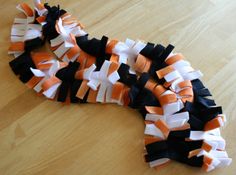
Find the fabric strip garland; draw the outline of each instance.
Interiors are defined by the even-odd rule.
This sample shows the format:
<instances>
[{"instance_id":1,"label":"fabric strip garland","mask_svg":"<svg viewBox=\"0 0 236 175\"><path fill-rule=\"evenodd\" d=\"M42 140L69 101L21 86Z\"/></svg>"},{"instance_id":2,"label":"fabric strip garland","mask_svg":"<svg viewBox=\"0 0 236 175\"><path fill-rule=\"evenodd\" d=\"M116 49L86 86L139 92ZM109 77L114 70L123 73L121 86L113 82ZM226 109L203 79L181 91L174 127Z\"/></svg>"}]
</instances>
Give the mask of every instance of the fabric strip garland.
<instances>
[{"instance_id":1,"label":"fabric strip garland","mask_svg":"<svg viewBox=\"0 0 236 175\"><path fill-rule=\"evenodd\" d=\"M203 84L200 79L203 75L200 70L195 70L181 53L174 53L172 44L165 47L160 44L155 44L138 40L127 39L123 42L104 36L100 39L90 38L83 24L58 6L51 6L42 3L38 0L34 0L34 9L25 3L17 4L17 9L24 14L24 18L15 18L11 30L11 41L8 53L15 57L9 64L13 71L25 85L46 98L66 103L115 103L135 109L140 112L145 124L144 137L145 152L144 157L149 166L157 168L173 160L197 167L201 167L207 172L219 167L229 166L232 161L225 150L226 142L221 136L220 129L226 123L226 117L223 113L221 106L216 105L209 90ZM49 45L49 49L54 53L44 52L36 52L35 49L42 47L47 41Z\"/></svg>"}]
</instances>

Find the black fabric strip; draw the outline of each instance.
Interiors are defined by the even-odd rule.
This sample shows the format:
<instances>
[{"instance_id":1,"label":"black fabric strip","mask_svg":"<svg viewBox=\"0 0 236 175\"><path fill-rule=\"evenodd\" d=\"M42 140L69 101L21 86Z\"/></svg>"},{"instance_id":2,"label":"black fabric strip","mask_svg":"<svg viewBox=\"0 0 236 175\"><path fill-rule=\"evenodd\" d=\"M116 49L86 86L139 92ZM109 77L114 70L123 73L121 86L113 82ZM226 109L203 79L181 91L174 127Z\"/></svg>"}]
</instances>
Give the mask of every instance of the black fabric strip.
<instances>
[{"instance_id":1,"label":"black fabric strip","mask_svg":"<svg viewBox=\"0 0 236 175\"><path fill-rule=\"evenodd\" d=\"M206 123L207 122L213 119L220 114L222 114L222 107L218 106L220 107L212 107L201 111L199 117L202 121Z\"/></svg>"},{"instance_id":2,"label":"black fabric strip","mask_svg":"<svg viewBox=\"0 0 236 175\"><path fill-rule=\"evenodd\" d=\"M165 66L164 63L165 65L164 61L160 61L163 60L165 56L171 49L171 47L169 47L167 51L164 54L165 49L166 48L161 45L156 45L156 46L152 43L147 43L145 47L140 51L140 54L152 60L152 63L150 67L149 72L148 72L151 77L156 80L159 84L163 84L165 82L164 79L159 79L156 74L156 71L160 69L161 67Z\"/></svg>"},{"instance_id":3,"label":"black fabric strip","mask_svg":"<svg viewBox=\"0 0 236 175\"><path fill-rule=\"evenodd\" d=\"M195 89L198 90L196 89L201 89L205 88L205 87L202 82L198 79L194 80L191 81L191 82L194 90Z\"/></svg>"},{"instance_id":4,"label":"black fabric strip","mask_svg":"<svg viewBox=\"0 0 236 175\"><path fill-rule=\"evenodd\" d=\"M161 56L165 49L165 47L160 44L157 44L154 48L150 54L150 57L149 58L154 62L158 63L162 63L164 61L160 60L160 56Z\"/></svg>"},{"instance_id":5,"label":"black fabric strip","mask_svg":"<svg viewBox=\"0 0 236 175\"><path fill-rule=\"evenodd\" d=\"M153 61L150 68L149 73L159 84L164 84L165 82L166 81L162 78L163 79L159 79L155 72L167 66L167 63L166 65L165 61L168 56L172 51L174 48L174 46L172 45L168 45L167 48L166 48L161 45L157 45L153 50L151 57Z\"/></svg>"},{"instance_id":6,"label":"black fabric strip","mask_svg":"<svg viewBox=\"0 0 236 175\"><path fill-rule=\"evenodd\" d=\"M59 4L58 6L54 6L50 7L46 2L44 5L44 6L48 11L48 13L46 17L46 23L47 24L43 25L43 36L50 41L51 40L55 38L59 35L56 30L55 28L56 20L58 20L60 16L61 16L66 13L66 11L62 9L61 10Z\"/></svg>"},{"instance_id":7,"label":"black fabric strip","mask_svg":"<svg viewBox=\"0 0 236 175\"><path fill-rule=\"evenodd\" d=\"M192 102L186 102L185 105L185 110L189 112L190 116L189 114L190 120L189 118L189 123L191 127L191 129L198 130L202 130L207 121L208 121L214 118L219 114L218 110L215 111L214 109L213 111L211 110L215 108L213 107L212 109L210 108L201 109L204 107L191 103Z\"/></svg>"},{"instance_id":8,"label":"black fabric strip","mask_svg":"<svg viewBox=\"0 0 236 175\"><path fill-rule=\"evenodd\" d=\"M219 115L217 114L222 114L222 110L221 107L210 107L212 108L208 108L204 110L200 110L196 113L192 112L190 112L190 116L189 123L191 127L191 129L198 130L202 130L205 124L209 121L213 119Z\"/></svg>"},{"instance_id":9,"label":"black fabric strip","mask_svg":"<svg viewBox=\"0 0 236 175\"><path fill-rule=\"evenodd\" d=\"M81 85L82 81L83 80L77 80L75 79L72 84L71 86L70 93L70 99L71 103L76 103L80 102L80 99L77 97L76 96L77 92Z\"/></svg>"},{"instance_id":10,"label":"black fabric strip","mask_svg":"<svg viewBox=\"0 0 236 175\"><path fill-rule=\"evenodd\" d=\"M164 51L164 53L163 51L161 55L160 56L160 62L164 62L170 53L173 51L174 47L173 45L169 44Z\"/></svg>"},{"instance_id":11,"label":"black fabric strip","mask_svg":"<svg viewBox=\"0 0 236 175\"><path fill-rule=\"evenodd\" d=\"M144 48L140 51L140 55L141 54L146 57L149 58L150 58L151 53L154 48L155 45L152 43L148 42Z\"/></svg>"},{"instance_id":12,"label":"black fabric strip","mask_svg":"<svg viewBox=\"0 0 236 175\"><path fill-rule=\"evenodd\" d=\"M138 86L139 85L133 85L130 90L129 93L130 100L129 107L133 108L138 110L139 112L139 113L143 116L144 120L147 113L145 106L156 106L160 107L160 104L156 97L155 97L151 91L145 88L140 89Z\"/></svg>"},{"instance_id":13,"label":"black fabric strip","mask_svg":"<svg viewBox=\"0 0 236 175\"><path fill-rule=\"evenodd\" d=\"M199 106L194 103L192 103L188 101L186 101L185 106L185 110L189 112L189 113L198 114L199 114Z\"/></svg>"},{"instance_id":14,"label":"black fabric strip","mask_svg":"<svg viewBox=\"0 0 236 175\"><path fill-rule=\"evenodd\" d=\"M98 57L96 57L96 70L94 71L99 71L101 68L105 60L109 60L111 56L110 54L106 54L102 55Z\"/></svg>"},{"instance_id":15,"label":"black fabric strip","mask_svg":"<svg viewBox=\"0 0 236 175\"><path fill-rule=\"evenodd\" d=\"M160 107L160 104L158 100L151 91L145 88L145 84L146 84L150 77L151 76L147 73L142 73L137 82L131 86L129 93L130 101L129 107L136 109L140 112L144 119L147 113L145 106L156 106Z\"/></svg>"},{"instance_id":16,"label":"black fabric strip","mask_svg":"<svg viewBox=\"0 0 236 175\"><path fill-rule=\"evenodd\" d=\"M200 113L203 115L206 115L204 116L214 114L215 115L222 114L223 110L222 112L222 107L220 106L215 106L217 107L213 107L206 109L202 109Z\"/></svg>"},{"instance_id":17,"label":"black fabric strip","mask_svg":"<svg viewBox=\"0 0 236 175\"><path fill-rule=\"evenodd\" d=\"M158 100L156 98L151 91L145 88L141 89L136 85L133 85L130 90L129 92L130 102L129 106L132 108L138 109L143 108L146 106L160 106L160 104Z\"/></svg>"},{"instance_id":18,"label":"black fabric strip","mask_svg":"<svg viewBox=\"0 0 236 175\"><path fill-rule=\"evenodd\" d=\"M132 108L137 108L138 105L136 103L136 99L140 92L140 91L139 87L138 87L134 85L132 86L131 87L129 91L129 95L130 101L129 106Z\"/></svg>"},{"instance_id":19,"label":"black fabric strip","mask_svg":"<svg viewBox=\"0 0 236 175\"><path fill-rule=\"evenodd\" d=\"M150 75L147 73L142 73L138 80L138 85L140 89L144 88L145 85L150 78Z\"/></svg>"},{"instance_id":20,"label":"black fabric strip","mask_svg":"<svg viewBox=\"0 0 236 175\"><path fill-rule=\"evenodd\" d=\"M195 131L196 130L203 130L205 125L205 122L202 121L196 117L192 114L191 113L188 121L188 122L190 125L191 126L191 130Z\"/></svg>"},{"instance_id":21,"label":"black fabric strip","mask_svg":"<svg viewBox=\"0 0 236 175\"><path fill-rule=\"evenodd\" d=\"M198 79L197 80L193 80L192 83L194 95L194 101L199 104L204 108L204 107L209 108L216 105L214 101L214 100L206 98L204 97L208 96L212 96L211 95L210 91L206 88L205 87L202 82Z\"/></svg>"},{"instance_id":22,"label":"black fabric strip","mask_svg":"<svg viewBox=\"0 0 236 175\"><path fill-rule=\"evenodd\" d=\"M148 154L153 154L161 152L165 150L172 149L180 153L187 154L191 151L197 149L201 148L203 141L192 141L186 142L188 141L174 140L162 140L164 141L160 141L156 142L146 145L146 149Z\"/></svg>"},{"instance_id":23,"label":"black fabric strip","mask_svg":"<svg viewBox=\"0 0 236 175\"><path fill-rule=\"evenodd\" d=\"M208 108L212 107L210 106L215 106L216 104L214 100L206 98L199 96L197 97L195 97L195 101L198 103L199 103L204 106Z\"/></svg>"},{"instance_id":24,"label":"black fabric strip","mask_svg":"<svg viewBox=\"0 0 236 175\"><path fill-rule=\"evenodd\" d=\"M156 142L146 145L146 150L148 154L152 154L161 152L165 150L168 150L169 149L169 145L167 141L168 140L162 140L164 141L160 141Z\"/></svg>"},{"instance_id":25,"label":"black fabric strip","mask_svg":"<svg viewBox=\"0 0 236 175\"><path fill-rule=\"evenodd\" d=\"M165 82L164 78L160 79L159 78L156 73L157 69L158 71L160 66L161 67L164 65L159 66L161 65L157 65L159 64L155 62L152 62L151 66L148 73L151 74L149 75L153 77L152 78L156 81L158 82L156 83L163 85Z\"/></svg>"},{"instance_id":26,"label":"black fabric strip","mask_svg":"<svg viewBox=\"0 0 236 175\"><path fill-rule=\"evenodd\" d=\"M105 55L106 43L107 45L108 38L105 36L103 36L101 40L95 38L89 39L88 40L88 35L83 36L77 37L76 36L76 41L79 47L85 52L95 57L99 57Z\"/></svg>"},{"instance_id":27,"label":"black fabric strip","mask_svg":"<svg viewBox=\"0 0 236 175\"><path fill-rule=\"evenodd\" d=\"M185 138L189 138L191 129L187 129L183 130L171 131L168 136L168 140L185 140Z\"/></svg>"},{"instance_id":28,"label":"black fabric strip","mask_svg":"<svg viewBox=\"0 0 236 175\"><path fill-rule=\"evenodd\" d=\"M136 83L137 81L137 75L135 74L130 74L129 71L130 68L129 65L124 64L122 63L119 67L118 71L117 71L120 77L121 78L117 81L119 81L123 83L128 86L130 86Z\"/></svg>"},{"instance_id":29,"label":"black fabric strip","mask_svg":"<svg viewBox=\"0 0 236 175\"><path fill-rule=\"evenodd\" d=\"M37 48L43 47L42 46L44 43L44 41L39 37L36 38L33 38L35 39L25 41L25 47L24 48L26 52L29 52Z\"/></svg>"},{"instance_id":30,"label":"black fabric strip","mask_svg":"<svg viewBox=\"0 0 236 175\"><path fill-rule=\"evenodd\" d=\"M163 79L159 79L157 75L156 76L156 71L166 66L165 61L164 63L163 57L161 60L162 53L164 57L165 54L163 54L165 50L165 47L159 44L157 44L152 51L150 55L150 60L151 58L152 62L149 72L150 76L152 76L154 80L155 80L160 84L164 84L165 80Z\"/></svg>"},{"instance_id":31,"label":"black fabric strip","mask_svg":"<svg viewBox=\"0 0 236 175\"><path fill-rule=\"evenodd\" d=\"M199 96L203 97L212 96L212 95L208 89L206 88L202 88L204 89L200 89L196 91L195 92L196 95Z\"/></svg>"},{"instance_id":32,"label":"black fabric strip","mask_svg":"<svg viewBox=\"0 0 236 175\"><path fill-rule=\"evenodd\" d=\"M68 83L64 81L63 80L60 86L58 94L57 101L61 102L65 102L68 94L69 93L69 89L70 87Z\"/></svg>"},{"instance_id":33,"label":"black fabric strip","mask_svg":"<svg viewBox=\"0 0 236 175\"><path fill-rule=\"evenodd\" d=\"M105 60L109 60L111 55L105 53L106 47L108 41L108 37L104 36L99 40L95 38L90 39L89 41L88 36L89 35L85 35L85 36L76 37L76 41L79 47L85 52L95 57L96 57L96 71L99 71L102 65Z\"/></svg>"},{"instance_id":34,"label":"black fabric strip","mask_svg":"<svg viewBox=\"0 0 236 175\"><path fill-rule=\"evenodd\" d=\"M24 83L28 82L33 76L33 74L30 69L30 67L33 68L35 68L35 66L33 62L29 52L25 52L10 62L9 63L10 66L13 71L16 75L19 75L19 79Z\"/></svg>"},{"instance_id":35,"label":"black fabric strip","mask_svg":"<svg viewBox=\"0 0 236 175\"><path fill-rule=\"evenodd\" d=\"M68 66L59 70L56 74L56 78L57 76L61 81L62 79L62 83L59 89L57 101L64 102L65 102L70 89L73 84L75 80L74 76L79 67L80 63L78 62L70 62ZM73 93L74 95L74 92Z\"/></svg>"},{"instance_id":36,"label":"black fabric strip","mask_svg":"<svg viewBox=\"0 0 236 175\"><path fill-rule=\"evenodd\" d=\"M203 164L203 156L197 157L196 156L194 157L189 158L185 155L184 157L181 153L176 152L175 150L169 149L170 150L163 151L159 153L157 153L150 155L149 154L145 155L145 159L147 163L148 162L154 161L158 159L165 158L167 158L190 165L190 166L201 167Z\"/></svg>"}]
</instances>

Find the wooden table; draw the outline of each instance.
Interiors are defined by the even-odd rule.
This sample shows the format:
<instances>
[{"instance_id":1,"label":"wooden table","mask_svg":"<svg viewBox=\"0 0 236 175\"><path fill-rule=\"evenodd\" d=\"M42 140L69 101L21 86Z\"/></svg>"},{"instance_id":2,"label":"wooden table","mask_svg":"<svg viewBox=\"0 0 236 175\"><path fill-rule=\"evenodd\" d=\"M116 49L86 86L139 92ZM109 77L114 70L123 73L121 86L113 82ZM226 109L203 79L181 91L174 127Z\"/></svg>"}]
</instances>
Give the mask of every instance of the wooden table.
<instances>
[{"instance_id":1,"label":"wooden table","mask_svg":"<svg viewBox=\"0 0 236 175\"><path fill-rule=\"evenodd\" d=\"M147 174L156 174L160 175L175 174L187 175L192 174L205 174L200 169L173 162L166 167L158 171L150 168L142 159L144 128L143 120L137 111L115 105L91 104L73 104L69 106L47 100L43 97L39 97L20 82L10 69L8 63L13 57L6 55L9 44L9 37L11 25L17 12L15 6L23 0L2 0L0 8L0 60L0 81L0 175L17 175L39 174L46 175L111 174L132 174L136 175ZM231 158L236 159L236 132L235 127L236 117L236 73L236 2L231 0L210 0L194 1L182 0L178 1L172 0L168 1L152 0L143 1L139 0L121 0L117 1L99 0L51 0L49 5L56 5L60 3L61 7L67 10L77 18L86 26L86 31L92 36L99 38L104 35L124 41L128 37L132 39L139 39L165 45L171 43L176 46L175 51L182 52L191 63L194 68L199 69L204 73L203 81L213 94L214 98L218 104L223 106L224 110L228 117L228 122L221 133L227 142L227 151ZM216 175L221 174L234 175L236 170L234 161L230 167L216 170L209 174ZM33 3L28 0L24 2Z\"/></svg>"}]
</instances>

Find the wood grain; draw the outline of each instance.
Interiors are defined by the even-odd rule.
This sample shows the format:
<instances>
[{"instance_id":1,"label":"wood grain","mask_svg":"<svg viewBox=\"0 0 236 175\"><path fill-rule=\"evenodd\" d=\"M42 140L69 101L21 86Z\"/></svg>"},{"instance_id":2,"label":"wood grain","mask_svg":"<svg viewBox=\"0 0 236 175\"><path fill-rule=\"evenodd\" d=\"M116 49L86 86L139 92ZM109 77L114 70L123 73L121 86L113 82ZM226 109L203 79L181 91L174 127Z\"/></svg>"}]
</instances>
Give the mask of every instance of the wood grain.
<instances>
[{"instance_id":1,"label":"wood grain","mask_svg":"<svg viewBox=\"0 0 236 175\"><path fill-rule=\"evenodd\" d=\"M151 169L144 162L142 157L143 149L143 135L144 125L141 116L134 110L114 105L93 104L64 106L60 103L49 101L42 97L38 97L33 91L26 88L9 69L8 62L14 58L7 55L10 30L14 17L18 13L15 9L16 4L22 2L21 0L1 0L0 13L0 60L0 100L0 175L42 175L115 174L133 174L137 175L146 174L157 174L161 175L172 174L205 174L200 169L173 162L166 167L158 171ZM89 0L50 0L51 5L60 3L61 7L67 10L77 18L86 26L86 30L91 36L100 37L104 35L122 40L128 37L132 39L138 39L166 45L172 42L176 47L175 51L183 53L196 69L200 69L204 74L203 81L212 92L217 103L223 106L224 110L228 117L228 122L222 133L227 142L227 151L232 158L236 160L236 136L235 132L236 112L236 76L235 72L236 62L236 2L231 0L205 0L197 1L181 0L177 1L173 0L166 1L158 0L121 0L117 1L99 0L95 1ZM230 167L216 170L209 174L216 175L223 174L232 175L236 172L235 162ZM25 2L33 3L27 0Z\"/></svg>"}]
</instances>

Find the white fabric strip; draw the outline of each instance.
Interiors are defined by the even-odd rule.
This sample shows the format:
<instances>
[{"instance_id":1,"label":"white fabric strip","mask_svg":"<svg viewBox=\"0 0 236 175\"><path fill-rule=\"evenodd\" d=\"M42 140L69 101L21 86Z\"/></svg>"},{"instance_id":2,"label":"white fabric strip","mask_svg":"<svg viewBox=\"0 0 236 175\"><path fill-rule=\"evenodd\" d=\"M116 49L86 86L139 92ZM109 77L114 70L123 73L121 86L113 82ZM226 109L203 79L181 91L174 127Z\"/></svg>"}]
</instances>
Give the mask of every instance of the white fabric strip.
<instances>
[{"instance_id":1,"label":"white fabric strip","mask_svg":"<svg viewBox=\"0 0 236 175\"><path fill-rule=\"evenodd\" d=\"M39 64L45 64L52 63L52 64L48 70L42 70L30 68L30 69L34 75L34 76L39 77L44 77L34 88L34 89L36 92L40 92L42 89L42 84L49 78L55 75L58 70L60 69L60 65L59 61L58 61L54 59L54 60L47 61ZM60 87L61 83L61 82L55 84L54 85L42 93L47 97L47 98L52 99L55 97L57 90Z\"/></svg>"},{"instance_id":2,"label":"white fabric strip","mask_svg":"<svg viewBox=\"0 0 236 175\"><path fill-rule=\"evenodd\" d=\"M151 114L146 114L145 120L151 121L155 122L161 119L166 122L166 123L170 129L176 128L177 127L181 127L185 124L186 124L189 119L189 113L187 112L181 112L183 113L179 113L171 115L166 115L168 116L163 115Z\"/></svg>"},{"instance_id":3,"label":"white fabric strip","mask_svg":"<svg viewBox=\"0 0 236 175\"><path fill-rule=\"evenodd\" d=\"M162 159L158 159L154 161L149 162L150 167L153 167L151 168L158 166L159 166L166 163L170 161L170 159L166 158L160 158Z\"/></svg>"},{"instance_id":4,"label":"white fabric strip","mask_svg":"<svg viewBox=\"0 0 236 175\"><path fill-rule=\"evenodd\" d=\"M212 160L211 164L209 165L210 167L211 168L207 170L210 171L216 168L228 166L231 164L232 160L232 159L228 157L228 154L224 151L218 151L214 150L214 151L207 152L203 150L201 150L197 156L197 157L204 156L210 157Z\"/></svg>"},{"instance_id":5,"label":"white fabric strip","mask_svg":"<svg viewBox=\"0 0 236 175\"><path fill-rule=\"evenodd\" d=\"M211 133L200 131L191 131L190 133L190 137L188 137L192 140L201 140L213 142L216 144L216 149L225 150L225 144L226 144L224 139L221 136L217 135L212 135Z\"/></svg>"},{"instance_id":6,"label":"white fabric strip","mask_svg":"<svg viewBox=\"0 0 236 175\"><path fill-rule=\"evenodd\" d=\"M59 46L54 52L57 57L60 58L67 52L70 48L64 46L64 44L63 44Z\"/></svg>"},{"instance_id":7,"label":"white fabric strip","mask_svg":"<svg viewBox=\"0 0 236 175\"><path fill-rule=\"evenodd\" d=\"M15 24L27 24L27 19L25 18L15 18L14 21Z\"/></svg>"},{"instance_id":8,"label":"white fabric strip","mask_svg":"<svg viewBox=\"0 0 236 175\"><path fill-rule=\"evenodd\" d=\"M165 137L161 131L161 130L157 128L154 124L146 124L145 131L143 132L147 135L149 135L156 136L156 137L164 139Z\"/></svg>"},{"instance_id":9,"label":"white fabric strip","mask_svg":"<svg viewBox=\"0 0 236 175\"><path fill-rule=\"evenodd\" d=\"M49 11L45 8L42 9L38 9L37 6L41 4L41 1L39 0L34 0L34 5L35 7L34 8L37 12L39 16L43 16L47 14L48 12Z\"/></svg>"},{"instance_id":10,"label":"white fabric strip","mask_svg":"<svg viewBox=\"0 0 236 175\"><path fill-rule=\"evenodd\" d=\"M183 102L179 99L177 102L171 103L163 106L164 115L170 115L175 113L179 111L183 108L184 108L184 106Z\"/></svg>"}]
</instances>

